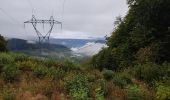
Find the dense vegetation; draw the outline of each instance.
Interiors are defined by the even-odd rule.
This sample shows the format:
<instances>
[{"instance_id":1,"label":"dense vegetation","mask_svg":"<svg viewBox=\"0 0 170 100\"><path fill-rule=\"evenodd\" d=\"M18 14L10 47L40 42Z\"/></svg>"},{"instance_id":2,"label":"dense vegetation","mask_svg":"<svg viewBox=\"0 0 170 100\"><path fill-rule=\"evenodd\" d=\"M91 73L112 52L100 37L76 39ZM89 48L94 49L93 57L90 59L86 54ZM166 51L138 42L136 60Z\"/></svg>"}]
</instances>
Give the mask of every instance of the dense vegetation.
<instances>
[{"instance_id":1,"label":"dense vegetation","mask_svg":"<svg viewBox=\"0 0 170 100\"><path fill-rule=\"evenodd\" d=\"M147 99L145 100L160 98L169 98L169 85L164 83L160 83L155 80L155 88L151 88L143 81L136 79L130 74L132 70L127 70L120 72L114 72L111 70L107 70L99 71L98 69L94 69L90 67L81 66L72 61L68 60L62 61L57 61L50 59L44 59L21 54L12 53L8 52L9 53L0 53L0 100L87 100L91 99L100 100L112 100L116 99L123 100L140 100ZM154 77L155 79L159 77L155 76L145 76L145 74L150 74L144 71L140 76L136 75L145 79L149 81ZM153 75L157 74L157 70L155 69ZM164 64L165 68L170 66L170 65ZM162 71L166 71L163 69L162 67Z\"/></svg>"},{"instance_id":2,"label":"dense vegetation","mask_svg":"<svg viewBox=\"0 0 170 100\"><path fill-rule=\"evenodd\" d=\"M0 52L5 51L7 51L6 44L7 44L3 36L0 35Z\"/></svg>"},{"instance_id":3,"label":"dense vegetation","mask_svg":"<svg viewBox=\"0 0 170 100\"><path fill-rule=\"evenodd\" d=\"M170 84L170 51L170 5L170 0L128 0L129 9L128 13L124 18L118 17L115 23L115 29L111 36L107 38L107 42L108 48L105 48L92 58L91 63L93 67L101 70L105 69L109 69L117 72L126 71L130 70L129 74L133 76L136 79L146 82L151 88L155 89L160 96L156 96L160 99L170 99L170 86L167 85Z\"/></svg>"},{"instance_id":4,"label":"dense vegetation","mask_svg":"<svg viewBox=\"0 0 170 100\"><path fill-rule=\"evenodd\" d=\"M170 0L128 0L129 7L129 11L127 15L123 18L118 17L115 23L116 27L114 33L113 31L112 36L107 39L108 48L104 48L100 53L94 56L90 62L91 63L78 64L70 60L58 61L55 60L29 56L28 55L6 52L6 43L3 37L0 38L0 61L0 100L44 100L114 100L169 100L170 98L170 51L170 7Z\"/></svg>"},{"instance_id":5,"label":"dense vegetation","mask_svg":"<svg viewBox=\"0 0 170 100\"><path fill-rule=\"evenodd\" d=\"M161 64L165 62L165 61L169 62L170 60L170 5L170 1L168 0L128 0L129 7L129 11L127 15L123 19L119 17L118 17L116 23L115 21L116 26L115 30L112 34L112 36L108 38L107 42L108 48L102 50L99 54L94 57L93 62L94 66L101 68L108 68L114 70L135 65L137 63L143 63L152 62L157 64Z\"/></svg>"}]
</instances>

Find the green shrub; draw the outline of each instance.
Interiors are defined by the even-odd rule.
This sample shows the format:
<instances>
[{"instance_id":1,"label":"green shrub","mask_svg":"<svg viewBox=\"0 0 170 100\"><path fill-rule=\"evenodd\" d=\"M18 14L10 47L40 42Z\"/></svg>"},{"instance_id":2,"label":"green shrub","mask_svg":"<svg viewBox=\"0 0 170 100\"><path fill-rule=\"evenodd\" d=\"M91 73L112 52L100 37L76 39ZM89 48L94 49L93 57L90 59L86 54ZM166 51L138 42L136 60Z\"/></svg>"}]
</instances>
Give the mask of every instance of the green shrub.
<instances>
[{"instance_id":1,"label":"green shrub","mask_svg":"<svg viewBox=\"0 0 170 100\"><path fill-rule=\"evenodd\" d=\"M63 77L64 77L65 73L65 71L59 68L57 69L54 67L50 67L52 68L49 68L48 72L48 76L53 79L56 80L54 79L59 79Z\"/></svg>"},{"instance_id":2,"label":"green shrub","mask_svg":"<svg viewBox=\"0 0 170 100\"><path fill-rule=\"evenodd\" d=\"M106 85L104 80L99 80L98 83L98 85L96 89L95 90L96 95L95 96L96 100L105 100L104 96L105 98L105 92L106 86L105 88Z\"/></svg>"},{"instance_id":3,"label":"green shrub","mask_svg":"<svg viewBox=\"0 0 170 100\"><path fill-rule=\"evenodd\" d=\"M114 72L111 70L104 70L103 73L104 78L107 80L109 80L113 78L113 76Z\"/></svg>"},{"instance_id":4,"label":"green shrub","mask_svg":"<svg viewBox=\"0 0 170 100\"><path fill-rule=\"evenodd\" d=\"M9 64L14 62L14 60L13 56L10 55L6 53L0 53L0 65L2 65Z\"/></svg>"},{"instance_id":5,"label":"green shrub","mask_svg":"<svg viewBox=\"0 0 170 100\"><path fill-rule=\"evenodd\" d=\"M161 68L164 75L164 77L170 77L170 63L165 63L167 62L163 63L162 67Z\"/></svg>"},{"instance_id":6,"label":"green shrub","mask_svg":"<svg viewBox=\"0 0 170 100\"><path fill-rule=\"evenodd\" d=\"M4 80L8 82L12 82L18 80L20 75L20 72L18 68L14 65L11 64L9 65L4 66L3 70L2 68L2 76Z\"/></svg>"},{"instance_id":7,"label":"green shrub","mask_svg":"<svg viewBox=\"0 0 170 100\"><path fill-rule=\"evenodd\" d=\"M41 66L38 66L33 69L34 75L38 78L42 78L46 76L48 72L48 68L44 66L40 65Z\"/></svg>"},{"instance_id":8,"label":"green shrub","mask_svg":"<svg viewBox=\"0 0 170 100\"><path fill-rule=\"evenodd\" d=\"M135 85L128 87L127 90L128 96L128 100L144 100L143 92L142 91L139 86Z\"/></svg>"},{"instance_id":9,"label":"green shrub","mask_svg":"<svg viewBox=\"0 0 170 100\"><path fill-rule=\"evenodd\" d=\"M74 77L67 80L66 81L65 87L66 87L67 92L69 92L69 93L74 99L75 100L87 100L89 97L89 89L88 80L86 76L82 74L79 74L75 76Z\"/></svg>"},{"instance_id":10,"label":"green shrub","mask_svg":"<svg viewBox=\"0 0 170 100\"><path fill-rule=\"evenodd\" d=\"M123 88L129 84L133 83L132 82L132 81L129 75L122 73L115 73L115 74L112 80L113 80L113 83L118 86L122 88Z\"/></svg>"},{"instance_id":11,"label":"green shrub","mask_svg":"<svg viewBox=\"0 0 170 100\"><path fill-rule=\"evenodd\" d=\"M170 85L170 79L169 82L165 83L160 83L160 82L155 84L158 85L156 87L156 91L157 99L162 100L169 100L170 98L170 88L169 83Z\"/></svg>"},{"instance_id":12,"label":"green shrub","mask_svg":"<svg viewBox=\"0 0 170 100\"><path fill-rule=\"evenodd\" d=\"M96 76L92 74L88 74L87 77L88 81L90 82L94 82L96 80Z\"/></svg>"},{"instance_id":13,"label":"green shrub","mask_svg":"<svg viewBox=\"0 0 170 100\"><path fill-rule=\"evenodd\" d=\"M53 59L45 59L43 62L44 65L48 67L51 67L56 65L58 63Z\"/></svg>"},{"instance_id":14,"label":"green shrub","mask_svg":"<svg viewBox=\"0 0 170 100\"><path fill-rule=\"evenodd\" d=\"M96 100L105 100L104 97L104 92L101 87L97 87L99 88L95 89L96 95Z\"/></svg>"},{"instance_id":15,"label":"green shrub","mask_svg":"<svg viewBox=\"0 0 170 100\"><path fill-rule=\"evenodd\" d=\"M3 91L3 100L15 100L15 94L12 92L8 90L4 90L6 91Z\"/></svg>"},{"instance_id":16,"label":"green shrub","mask_svg":"<svg viewBox=\"0 0 170 100\"><path fill-rule=\"evenodd\" d=\"M10 53L10 55L14 58L15 62L21 61L20 62L29 60L29 56L24 54L14 53Z\"/></svg>"},{"instance_id":17,"label":"green shrub","mask_svg":"<svg viewBox=\"0 0 170 100\"><path fill-rule=\"evenodd\" d=\"M162 67L158 65L153 63L148 63L146 64L142 64L144 65L138 64L140 65L135 66L134 74L136 78L144 80L149 83L150 83L154 80L159 80L160 76L161 78L164 72L162 72L161 68Z\"/></svg>"},{"instance_id":18,"label":"green shrub","mask_svg":"<svg viewBox=\"0 0 170 100\"><path fill-rule=\"evenodd\" d=\"M0 52L6 52L7 50L7 46L6 48L7 43L4 37L3 36L2 37L0 33Z\"/></svg>"},{"instance_id":19,"label":"green shrub","mask_svg":"<svg viewBox=\"0 0 170 100\"><path fill-rule=\"evenodd\" d=\"M65 60L63 65L62 69L66 71L75 70L76 70L80 69L80 65L75 63L76 62L74 62L70 60Z\"/></svg>"},{"instance_id":20,"label":"green shrub","mask_svg":"<svg viewBox=\"0 0 170 100\"><path fill-rule=\"evenodd\" d=\"M33 62L29 60L27 61L21 61L23 62L19 61L17 62L16 65L20 70L27 71L31 71L39 65L35 62Z\"/></svg>"}]
</instances>

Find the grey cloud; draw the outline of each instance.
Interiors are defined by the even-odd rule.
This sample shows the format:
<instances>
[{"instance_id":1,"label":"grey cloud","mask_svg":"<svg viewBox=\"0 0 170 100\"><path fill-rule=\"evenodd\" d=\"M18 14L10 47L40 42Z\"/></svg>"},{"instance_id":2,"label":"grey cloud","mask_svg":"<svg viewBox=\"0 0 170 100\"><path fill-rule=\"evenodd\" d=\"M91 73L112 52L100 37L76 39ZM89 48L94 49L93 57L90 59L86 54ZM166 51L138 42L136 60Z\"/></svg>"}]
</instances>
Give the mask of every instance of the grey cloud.
<instances>
[{"instance_id":1,"label":"grey cloud","mask_svg":"<svg viewBox=\"0 0 170 100\"><path fill-rule=\"evenodd\" d=\"M63 21L63 24L64 28L63 32L68 31L73 31L68 33L71 33L69 34L76 32L74 33L80 34L77 32L92 34L92 36L103 36L110 33L113 29L114 25L113 24L115 17L120 15L124 16L127 12L128 8L126 4L126 0L66 0L65 4L64 13L62 11L63 0L0 0L0 8L4 9L7 13L15 19L17 19L15 21L10 18L2 12L0 10L0 31L3 35L7 36L18 37L22 37L35 36L35 34L31 27L27 28L28 33L26 34L25 35L25 30L23 28L23 22L30 19L32 14L32 12L31 8L34 7L35 10L34 13L38 19L49 19L52 14L52 12L56 20ZM31 1L31 3L28 2Z\"/></svg>"}]
</instances>

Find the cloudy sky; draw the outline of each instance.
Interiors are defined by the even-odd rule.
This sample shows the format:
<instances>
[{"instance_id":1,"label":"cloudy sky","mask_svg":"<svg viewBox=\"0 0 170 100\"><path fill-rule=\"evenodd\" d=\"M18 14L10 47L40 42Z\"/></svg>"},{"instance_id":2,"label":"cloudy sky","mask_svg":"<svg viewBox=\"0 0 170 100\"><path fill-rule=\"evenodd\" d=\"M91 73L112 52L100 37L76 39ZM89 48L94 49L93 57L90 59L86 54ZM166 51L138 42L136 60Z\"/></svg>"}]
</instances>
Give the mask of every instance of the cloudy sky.
<instances>
[{"instance_id":1,"label":"cloudy sky","mask_svg":"<svg viewBox=\"0 0 170 100\"><path fill-rule=\"evenodd\" d=\"M24 27L23 22L31 19L32 14L34 14L35 15L37 19L49 19L52 14L56 20L64 22L63 23L63 30L61 31L59 27L55 25L52 35L52 37L61 38L84 38L99 37L103 37L110 34L113 30L114 25L114 21L117 16L123 16L127 13L128 9L128 7L126 4L126 0L65 0L64 7L63 9L63 4L64 0L0 0L0 34L1 34L7 37L15 37L26 38L36 37L36 35L31 25L27 24L25 28ZM42 26L38 26L39 30L44 33ZM47 25L45 31L46 32L47 31L49 27Z\"/></svg>"}]
</instances>

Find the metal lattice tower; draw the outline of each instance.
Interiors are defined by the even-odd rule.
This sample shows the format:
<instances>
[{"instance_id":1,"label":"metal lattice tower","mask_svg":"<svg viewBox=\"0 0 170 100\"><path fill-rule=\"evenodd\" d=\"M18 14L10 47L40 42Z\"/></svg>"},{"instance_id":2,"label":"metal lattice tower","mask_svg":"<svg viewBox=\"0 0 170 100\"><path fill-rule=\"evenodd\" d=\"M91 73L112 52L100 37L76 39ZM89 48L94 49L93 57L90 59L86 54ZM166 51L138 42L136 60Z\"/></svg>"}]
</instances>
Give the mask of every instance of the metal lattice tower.
<instances>
[{"instance_id":1,"label":"metal lattice tower","mask_svg":"<svg viewBox=\"0 0 170 100\"><path fill-rule=\"evenodd\" d=\"M49 43L50 36L55 24L57 24L61 25L61 30L62 28L62 22L61 22L54 20L54 18L52 15L49 20L42 20L36 19L34 15L32 15L32 19L28 21L24 22L24 27L26 23L27 24L32 24L33 27L38 37L39 41L39 43L41 43L45 42ZM45 35L40 32L37 28L37 24L42 24L43 29L44 29L44 25L47 24L51 25L50 26L50 29L49 30Z\"/></svg>"}]
</instances>

